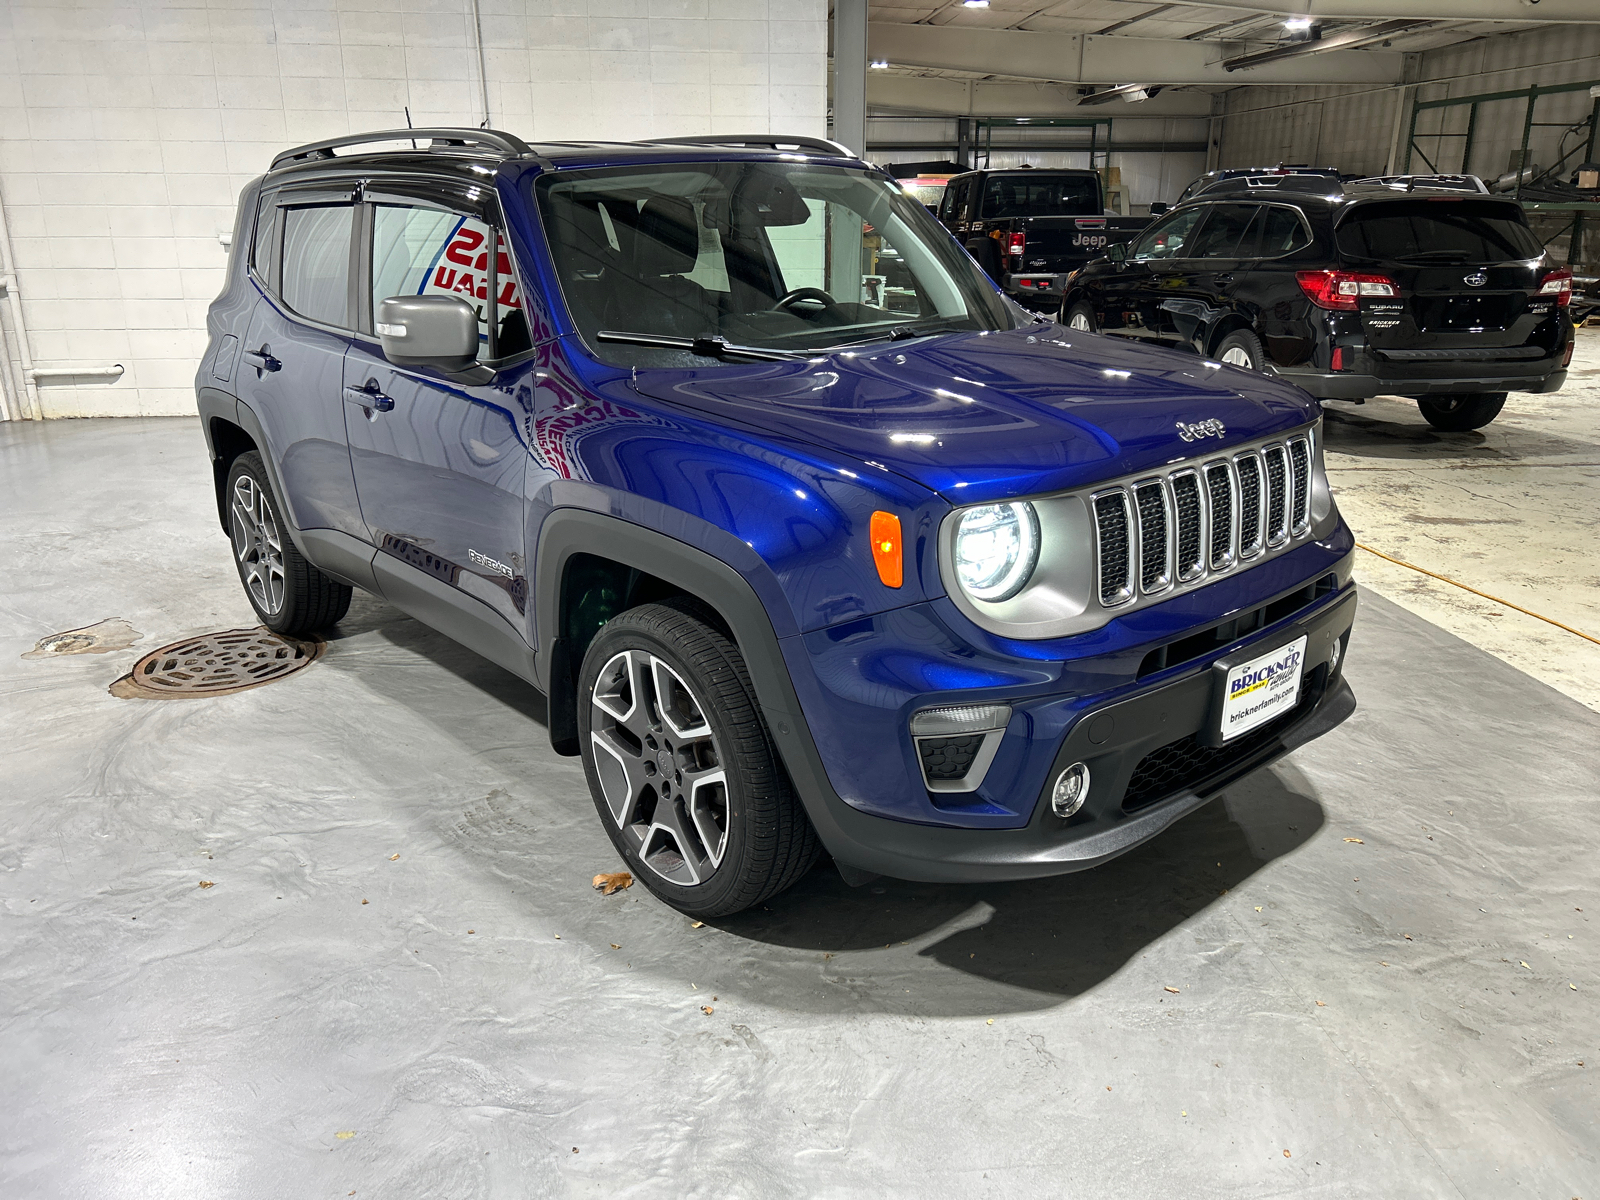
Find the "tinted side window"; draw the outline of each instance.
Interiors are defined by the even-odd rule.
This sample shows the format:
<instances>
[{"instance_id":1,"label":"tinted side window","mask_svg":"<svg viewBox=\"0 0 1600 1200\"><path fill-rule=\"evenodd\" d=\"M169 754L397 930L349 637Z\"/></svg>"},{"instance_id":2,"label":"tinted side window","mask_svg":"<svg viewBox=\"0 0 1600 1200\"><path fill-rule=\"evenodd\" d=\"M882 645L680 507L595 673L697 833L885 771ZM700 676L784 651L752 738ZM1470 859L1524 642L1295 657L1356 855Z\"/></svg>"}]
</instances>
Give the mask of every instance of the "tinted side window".
<instances>
[{"instance_id":1,"label":"tinted side window","mask_svg":"<svg viewBox=\"0 0 1600 1200\"><path fill-rule=\"evenodd\" d=\"M1262 217L1256 224L1257 246L1254 253L1260 258L1281 257L1310 244L1311 236L1302 217L1296 210L1278 206L1267 206L1262 211Z\"/></svg>"},{"instance_id":2,"label":"tinted side window","mask_svg":"<svg viewBox=\"0 0 1600 1200\"><path fill-rule=\"evenodd\" d=\"M283 209L283 243L281 273L281 296L291 310L314 321L349 328L348 293L351 238L354 208L349 205L296 207Z\"/></svg>"},{"instance_id":3,"label":"tinted side window","mask_svg":"<svg viewBox=\"0 0 1600 1200\"><path fill-rule=\"evenodd\" d=\"M1239 244L1257 210L1254 204L1220 203L1211 206L1211 213L1185 253L1185 257L1204 258L1233 258L1239 256Z\"/></svg>"},{"instance_id":4,"label":"tinted side window","mask_svg":"<svg viewBox=\"0 0 1600 1200\"><path fill-rule=\"evenodd\" d=\"M373 205L372 302L374 314L384 299L399 296L439 295L457 297L476 309L480 327L480 359L488 357L488 249L493 230L475 216L434 207L380 203ZM497 249L495 291L496 357L526 350L528 338L516 281L503 241Z\"/></svg>"},{"instance_id":5,"label":"tinted side window","mask_svg":"<svg viewBox=\"0 0 1600 1200\"><path fill-rule=\"evenodd\" d=\"M1147 229L1133 245L1130 255L1132 259L1160 259L1188 257L1190 253L1184 248L1200 217L1208 210L1209 206L1201 205L1174 213Z\"/></svg>"},{"instance_id":6,"label":"tinted side window","mask_svg":"<svg viewBox=\"0 0 1600 1200\"><path fill-rule=\"evenodd\" d=\"M1098 179L1087 175L1044 175L1024 176L1000 175L989 177L985 184L982 210L985 217L1022 217L1059 215L1065 213L1098 214L1103 210Z\"/></svg>"},{"instance_id":7,"label":"tinted side window","mask_svg":"<svg viewBox=\"0 0 1600 1200\"><path fill-rule=\"evenodd\" d=\"M1435 261L1488 263L1538 257L1544 250L1526 225L1520 209L1506 203L1421 199L1363 205L1350 211L1337 228L1337 243L1342 255L1377 260L1431 259Z\"/></svg>"}]
</instances>

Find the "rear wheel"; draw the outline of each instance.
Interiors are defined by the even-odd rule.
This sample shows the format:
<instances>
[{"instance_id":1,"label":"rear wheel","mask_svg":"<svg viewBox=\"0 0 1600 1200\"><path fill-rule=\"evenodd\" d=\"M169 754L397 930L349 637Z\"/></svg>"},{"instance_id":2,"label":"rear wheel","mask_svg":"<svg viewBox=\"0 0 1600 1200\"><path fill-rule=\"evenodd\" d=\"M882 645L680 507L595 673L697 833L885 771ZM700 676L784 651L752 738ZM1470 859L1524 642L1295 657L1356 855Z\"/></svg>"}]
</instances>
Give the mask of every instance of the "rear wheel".
<instances>
[{"instance_id":1,"label":"rear wheel","mask_svg":"<svg viewBox=\"0 0 1600 1200\"><path fill-rule=\"evenodd\" d=\"M1261 340L1249 329L1240 329L1231 332L1224 337L1216 348L1216 357L1221 362L1247 370L1261 372L1265 367L1265 356Z\"/></svg>"},{"instance_id":2,"label":"rear wheel","mask_svg":"<svg viewBox=\"0 0 1600 1200\"><path fill-rule=\"evenodd\" d=\"M586 652L580 679L580 739L584 768L600 819L634 875L668 905L698 918L728 915L754 905L797 882L816 861L821 845L772 747L740 650L687 602L644 605L616 616L600 630Z\"/></svg>"},{"instance_id":3,"label":"rear wheel","mask_svg":"<svg viewBox=\"0 0 1600 1200\"><path fill-rule=\"evenodd\" d=\"M1492 422L1501 411L1507 398L1507 393L1461 393L1419 398L1417 402L1422 415L1435 428L1442 431L1457 432L1476 430Z\"/></svg>"},{"instance_id":4,"label":"rear wheel","mask_svg":"<svg viewBox=\"0 0 1600 1200\"><path fill-rule=\"evenodd\" d=\"M291 539L259 452L249 451L235 459L228 474L229 527L236 566L249 600L262 624L275 632L296 637L334 625L347 614L353 590L322 573L302 556Z\"/></svg>"},{"instance_id":5,"label":"rear wheel","mask_svg":"<svg viewBox=\"0 0 1600 1200\"><path fill-rule=\"evenodd\" d=\"M1096 326L1095 315L1091 306L1085 302L1080 301L1073 304L1066 313L1063 322L1069 328L1083 332L1095 332Z\"/></svg>"}]
</instances>

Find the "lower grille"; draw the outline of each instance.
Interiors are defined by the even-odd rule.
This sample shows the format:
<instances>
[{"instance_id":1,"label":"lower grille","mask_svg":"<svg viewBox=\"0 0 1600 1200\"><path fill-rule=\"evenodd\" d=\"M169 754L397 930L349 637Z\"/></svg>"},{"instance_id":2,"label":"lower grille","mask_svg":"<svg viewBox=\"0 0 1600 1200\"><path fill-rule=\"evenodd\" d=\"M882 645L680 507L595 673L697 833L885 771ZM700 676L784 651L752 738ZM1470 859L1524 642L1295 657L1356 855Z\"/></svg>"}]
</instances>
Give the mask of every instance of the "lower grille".
<instances>
[{"instance_id":1,"label":"lower grille","mask_svg":"<svg viewBox=\"0 0 1600 1200\"><path fill-rule=\"evenodd\" d=\"M1122 801L1122 811L1130 813L1149 806L1178 792L1198 785L1243 761L1276 739L1282 727L1304 713L1312 691L1302 683L1301 698L1294 709L1263 726L1219 747L1203 746L1195 733L1167 744L1147 754L1136 766Z\"/></svg>"},{"instance_id":2,"label":"lower grille","mask_svg":"<svg viewBox=\"0 0 1600 1200\"><path fill-rule=\"evenodd\" d=\"M917 746L925 775L930 780L954 781L964 778L983 744L984 733L947 737L918 739Z\"/></svg>"}]
</instances>

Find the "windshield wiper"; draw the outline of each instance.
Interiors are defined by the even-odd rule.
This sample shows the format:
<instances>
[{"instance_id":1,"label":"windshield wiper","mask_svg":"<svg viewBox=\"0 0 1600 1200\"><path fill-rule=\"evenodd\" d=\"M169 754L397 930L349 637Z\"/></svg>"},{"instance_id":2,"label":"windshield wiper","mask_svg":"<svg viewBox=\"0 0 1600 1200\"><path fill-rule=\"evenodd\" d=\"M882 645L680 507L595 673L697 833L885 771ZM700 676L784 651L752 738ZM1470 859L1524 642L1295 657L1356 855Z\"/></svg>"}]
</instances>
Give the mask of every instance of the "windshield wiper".
<instances>
[{"instance_id":1,"label":"windshield wiper","mask_svg":"<svg viewBox=\"0 0 1600 1200\"><path fill-rule=\"evenodd\" d=\"M600 331L596 335L598 341L685 350L700 356L722 359L737 357L769 361L805 360L812 355L786 351L734 345L719 336L705 336L694 338L637 334L615 331Z\"/></svg>"},{"instance_id":2,"label":"windshield wiper","mask_svg":"<svg viewBox=\"0 0 1600 1200\"><path fill-rule=\"evenodd\" d=\"M948 321L938 322L910 323L898 325L889 330L844 342L837 345L857 345L886 340L897 341L943 333L974 332L969 327Z\"/></svg>"}]
</instances>

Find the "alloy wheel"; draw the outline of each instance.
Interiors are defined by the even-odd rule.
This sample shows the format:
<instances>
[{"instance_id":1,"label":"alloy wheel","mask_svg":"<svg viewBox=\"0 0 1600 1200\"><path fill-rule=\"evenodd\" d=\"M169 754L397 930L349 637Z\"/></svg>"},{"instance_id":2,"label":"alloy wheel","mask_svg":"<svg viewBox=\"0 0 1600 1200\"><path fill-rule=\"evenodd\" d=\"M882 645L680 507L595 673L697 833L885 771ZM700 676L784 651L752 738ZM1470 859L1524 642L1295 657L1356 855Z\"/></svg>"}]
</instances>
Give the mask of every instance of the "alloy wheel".
<instances>
[{"instance_id":1,"label":"alloy wheel","mask_svg":"<svg viewBox=\"0 0 1600 1200\"><path fill-rule=\"evenodd\" d=\"M1248 370L1255 370L1255 364L1247 350L1240 346L1231 346L1221 357L1222 362Z\"/></svg>"},{"instance_id":2,"label":"alloy wheel","mask_svg":"<svg viewBox=\"0 0 1600 1200\"><path fill-rule=\"evenodd\" d=\"M1076 311L1071 314L1068 321L1069 328L1083 332L1092 332L1087 314L1081 311Z\"/></svg>"},{"instance_id":3,"label":"alloy wheel","mask_svg":"<svg viewBox=\"0 0 1600 1200\"><path fill-rule=\"evenodd\" d=\"M665 661L642 650L625 650L613 656L601 669L591 695L591 738L595 768L610 815L639 859L660 878L682 887L704 883L723 861L728 839L728 790L722 755L701 704L678 672Z\"/></svg>"},{"instance_id":4,"label":"alloy wheel","mask_svg":"<svg viewBox=\"0 0 1600 1200\"><path fill-rule=\"evenodd\" d=\"M259 609L268 617L276 614L283 608L285 593L284 557L280 532L264 491L250 474L241 474L234 484L231 512L231 532L235 552L246 587Z\"/></svg>"}]
</instances>

